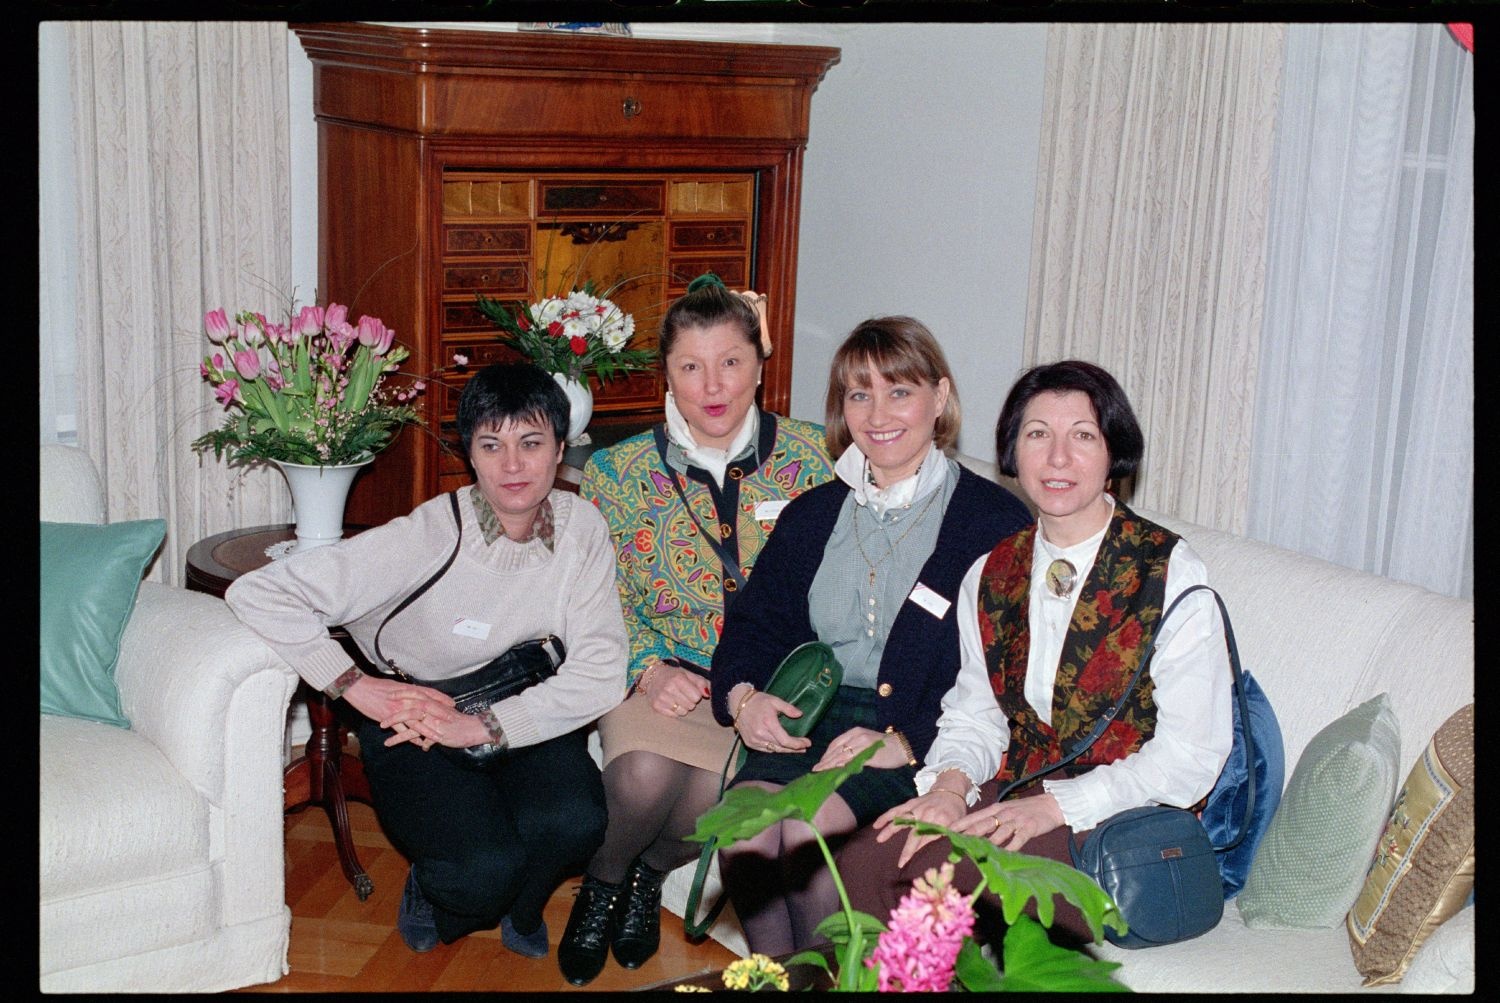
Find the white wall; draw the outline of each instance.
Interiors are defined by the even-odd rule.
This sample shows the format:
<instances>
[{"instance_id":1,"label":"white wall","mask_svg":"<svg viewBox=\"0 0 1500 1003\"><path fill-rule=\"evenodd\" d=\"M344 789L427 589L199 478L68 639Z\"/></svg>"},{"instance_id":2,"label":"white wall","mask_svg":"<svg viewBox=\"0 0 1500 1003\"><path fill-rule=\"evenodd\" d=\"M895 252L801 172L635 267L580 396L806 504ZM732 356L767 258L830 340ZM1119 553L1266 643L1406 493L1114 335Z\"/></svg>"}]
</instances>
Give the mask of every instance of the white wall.
<instances>
[{"instance_id":1,"label":"white wall","mask_svg":"<svg viewBox=\"0 0 1500 1003\"><path fill-rule=\"evenodd\" d=\"M1046 24L637 24L636 36L836 46L843 54L814 93L802 196L792 416L822 421L827 369L836 346L855 324L872 315L899 313L914 315L935 331L957 375L965 416L959 449L989 459L1000 402L1020 369L1041 112ZM316 284L316 132L311 106L311 66L294 34L289 32L292 117L293 280L301 292Z\"/></svg>"},{"instance_id":2,"label":"white wall","mask_svg":"<svg viewBox=\"0 0 1500 1003\"><path fill-rule=\"evenodd\" d=\"M863 24L800 26L777 39L838 46L843 54L813 95L809 144L804 166L792 415L821 421L828 368L833 352L855 324L873 315L908 313L934 330L955 372L964 408L960 450L988 459L993 455L993 430L1004 395L1020 371L1041 114L1046 24Z\"/></svg>"}]
</instances>

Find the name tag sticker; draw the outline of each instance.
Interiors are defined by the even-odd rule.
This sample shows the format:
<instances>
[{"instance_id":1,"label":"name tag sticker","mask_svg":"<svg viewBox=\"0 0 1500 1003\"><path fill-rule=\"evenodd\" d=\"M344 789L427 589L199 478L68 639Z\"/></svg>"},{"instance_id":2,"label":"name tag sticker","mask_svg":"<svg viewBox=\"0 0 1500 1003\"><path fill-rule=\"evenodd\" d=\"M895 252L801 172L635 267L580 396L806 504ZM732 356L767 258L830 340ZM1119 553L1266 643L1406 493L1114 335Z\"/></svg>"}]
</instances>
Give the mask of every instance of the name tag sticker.
<instances>
[{"instance_id":1,"label":"name tag sticker","mask_svg":"<svg viewBox=\"0 0 1500 1003\"><path fill-rule=\"evenodd\" d=\"M940 620L944 618L951 605L950 601L946 599L924 584L918 582L910 594L909 599Z\"/></svg>"},{"instance_id":2,"label":"name tag sticker","mask_svg":"<svg viewBox=\"0 0 1500 1003\"><path fill-rule=\"evenodd\" d=\"M483 640L488 638L492 625L464 617L460 617L455 620L452 631L456 635L471 637Z\"/></svg>"},{"instance_id":3,"label":"name tag sticker","mask_svg":"<svg viewBox=\"0 0 1500 1003\"><path fill-rule=\"evenodd\" d=\"M773 521L777 519L782 511L789 502L789 500L760 501L756 506L755 517L758 521Z\"/></svg>"}]
</instances>

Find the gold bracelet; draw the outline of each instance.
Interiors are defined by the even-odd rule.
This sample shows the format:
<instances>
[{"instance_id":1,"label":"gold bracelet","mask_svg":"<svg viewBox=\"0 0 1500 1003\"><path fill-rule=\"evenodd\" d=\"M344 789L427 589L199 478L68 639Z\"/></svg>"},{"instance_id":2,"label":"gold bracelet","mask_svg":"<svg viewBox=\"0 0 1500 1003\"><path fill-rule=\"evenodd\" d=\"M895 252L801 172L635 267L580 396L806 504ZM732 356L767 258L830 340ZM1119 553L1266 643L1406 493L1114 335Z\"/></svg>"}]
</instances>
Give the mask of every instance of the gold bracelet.
<instances>
[{"instance_id":1,"label":"gold bracelet","mask_svg":"<svg viewBox=\"0 0 1500 1003\"><path fill-rule=\"evenodd\" d=\"M732 716L732 727L737 728L738 720L750 698L754 696L757 692L752 685L750 689L740 700Z\"/></svg>"},{"instance_id":2,"label":"gold bracelet","mask_svg":"<svg viewBox=\"0 0 1500 1003\"><path fill-rule=\"evenodd\" d=\"M895 729L893 725L888 725L886 733L892 736L898 743L901 747L906 758L908 766L914 767L918 765L912 749L908 741L902 732Z\"/></svg>"},{"instance_id":3,"label":"gold bracelet","mask_svg":"<svg viewBox=\"0 0 1500 1003\"><path fill-rule=\"evenodd\" d=\"M947 793L960 798L964 805L965 813L969 807L966 796L956 791L934 785L929 792L938 792Z\"/></svg>"},{"instance_id":4,"label":"gold bracelet","mask_svg":"<svg viewBox=\"0 0 1500 1003\"><path fill-rule=\"evenodd\" d=\"M640 692L644 695L649 696L646 685L647 679L651 673L662 662L656 661L646 666L637 678L634 688L634 690Z\"/></svg>"}]
</instances>

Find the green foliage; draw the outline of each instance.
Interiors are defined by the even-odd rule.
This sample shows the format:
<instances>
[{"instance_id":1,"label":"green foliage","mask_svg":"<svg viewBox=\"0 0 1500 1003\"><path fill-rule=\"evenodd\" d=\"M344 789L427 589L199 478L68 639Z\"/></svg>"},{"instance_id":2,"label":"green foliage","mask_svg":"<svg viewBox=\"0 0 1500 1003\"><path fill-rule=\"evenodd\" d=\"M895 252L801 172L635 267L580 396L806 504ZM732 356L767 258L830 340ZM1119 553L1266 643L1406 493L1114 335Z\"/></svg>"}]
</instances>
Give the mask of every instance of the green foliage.
<instances>
[{"instance_id":1,"label":"green foliage","mask_svg":"<svg viewBox=\"0 0 1500 1003\"><path fill-rule=\"evenodd\" d=\"M1130 991L1111 976L1119 963L1099 961L1081 952L1053 944L1045 933L1054 916L1053 896L1060 895L1083 913L1097 942L1101 942L1105 925L1123 931L1126 926L1114 902L1093 879L1066 864L1043 857L1003 850L986 840L913 819L898 819L895 824L914 825L918 834L945 836L954 848L950 860L971 859L983 878L971 901L987 889L999 896L1008 926L1003 947L1003 972L985 958L972 938L967 939L955 964L955 981L968 991ZM742 786L729 790L719 804L702 815L689 839L700 843L716 838L723 847L752 837L771 825L791 817L811 824L820 806L844 781L862 769L883 743L875 742L842 767L801 776L777 791ZM814 825L813 832L836 885L842 908L816 927L833 944L836 971L821 951L805 951L791 957L786 964L809 964L822 968L833 979L835 991L871 991L877 988L879 973L865 965L886 925L880 919L852 909L830 849ZM1034 900L1040 923L1023 912Z\"/></svg>"},{"instance_id":2,"label":"green foliage","mask_svg":"<svg viewBox=\"0 0 1500 1003\"><path fill-rule=\"evenodd\" d=\"M498 341L546 371L584 382L591 374L606 382L633 371L647 370L655 366L656 352L648 349L631 349L624 346L634 332L634 321L609 300L601 297L591 279L576 291L543 298L538 304L519 301L507 305L476 293L476 309L499 328Z\"/></svg>"}]
</instances>

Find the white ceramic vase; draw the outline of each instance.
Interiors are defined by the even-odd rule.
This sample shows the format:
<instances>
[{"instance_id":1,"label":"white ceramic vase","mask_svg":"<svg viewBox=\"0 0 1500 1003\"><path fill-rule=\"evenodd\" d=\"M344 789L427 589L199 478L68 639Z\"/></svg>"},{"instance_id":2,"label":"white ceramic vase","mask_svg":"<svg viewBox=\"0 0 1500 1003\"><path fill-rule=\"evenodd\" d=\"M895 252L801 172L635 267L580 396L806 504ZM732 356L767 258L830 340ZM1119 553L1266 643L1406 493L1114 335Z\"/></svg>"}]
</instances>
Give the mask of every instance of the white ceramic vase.
<instances>
[{"instance_id":1,"label":"white ceramic vase","mask_svg":"<svg viewBox=\"0 0 1500 1003\"><path fill-rule=\"evenodd\" d=\"M291 552L299 552L334 543L342 538L345 505L353 480L360 470L374 460L372 456L360 462L342 465L313 465L274 461L287 480L293 499L296 543Z\"/></svg>"},{"instance_id":2,"label":"white ceramic vase","mask_svg":"<svg viewBox=\"0 0 1500 1003\"><path fill-rule=\"evenodd\" d=\"M593 404L593 395L586 378L582 381L574 380L555 372L552 376L564 390L570 405L570 420L566 439L571 444L583 435L592 416Z\"/></svg>"}]
</instances>

